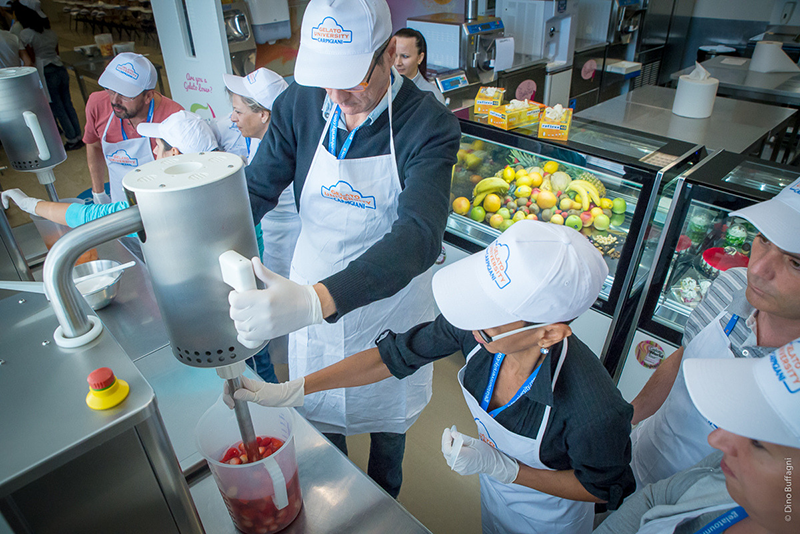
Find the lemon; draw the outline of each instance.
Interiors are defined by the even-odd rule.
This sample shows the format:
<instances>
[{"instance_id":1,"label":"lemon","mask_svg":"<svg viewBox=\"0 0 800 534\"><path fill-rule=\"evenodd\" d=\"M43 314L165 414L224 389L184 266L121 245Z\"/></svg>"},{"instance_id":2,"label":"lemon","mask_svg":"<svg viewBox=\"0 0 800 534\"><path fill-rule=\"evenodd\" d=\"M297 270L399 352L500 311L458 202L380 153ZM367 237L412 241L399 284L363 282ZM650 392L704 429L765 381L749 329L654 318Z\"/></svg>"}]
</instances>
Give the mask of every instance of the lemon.
<instances>
[{"instance_id":1,"label":"lemon","mask_svg":"<svg viewBox=\"0 0 800 534\"><path fill-rule=\"evenodd\" d=\"M518 178L525 176L528 174L527 170L524 168L519 168L515 173L515 177Z\"/></svg>"},{"instance_id":2,"label":"lemon","mask_svg":"<svg viewBox=\"0 0 800 534\"><path fill-rule=\"evenodd\" d=\"M532 186L533 182L533 180L531 176L527 174L523 174L525 175L519 176L517 177L515 181L517 187L526 186Z\"/></svg>"},{"instance_id":3,"label":"lemon","mask_svg":"<svg viewBox=\"0 0 800 534\"><path fill-rule=\"evenodd\" d=\"M495 194L490 194L485 197L483 204L483 208L488 212L495 212L501 208L501 200L499 196Z\"/></svg>"},{"instance_id":4,"label":"lemon","mask_svg":"<svg viewBox=\"0 0 800 534\"><path fill-rule=\"evenodd\" d=\"M613 206L613 202L611 199L607 198L601 198L600 201L600 205L599 207L603 209L611 209Z\"/></svg>"},{"instance_id":5,"label":"lemon","mask_svg":"<svg viewBox=\"0 0 800 534\"><path fill-rule=\"evenodd\" d=\"M514 169L507 165L503 171L503 177L506 182L509 183L516 177L516 173Z\"/></svg>"},{"instance_id":6,"label":"lemon","mask_svg":"<svg viewBox=\"0 0 800 534\"><path fill-rule=\"evenodd\" d=\"M470 210L470 201L465 197L459 197L454 200L452 205L454 212L460 215L466 215Z\"/></svg>"},{"instance_id":7,"label":"lemon","mask_svg":"<svg viewBox=\"0 0 800 534\"><path fill-rule=\"evenodd\" d=\"M549 161L544 164L543 168L544 172L551 174L552 174L558 171L559 166L557 162L551 161Z\"/></svg>"},{"instance_id":8,"label":"lemon","mask_svg":"<svg viewBox=\"0 0 800 534\"><path fill-rule=\"evenodd\" d=\"M564 220L562 216L559 214L555 214L551 216L550 223L562 225L564 224Z\"/></svg>"},{"instance_id":9,"label":"lemon","mask_svg":"<svg viewBox=\"0 0 800 534\"><path fill-rule=\"evenodd\" d=\"M531 183L529 184L533 187L538 187L542 184L543 180L543 178L542 174L537 172L533 172L528 175L531 179Z\"/></svg>"},{"instance_id":10,"label":"lemon","mask_svg":"<svg viewBox=\"0 0 800 534\"><path fill-rule=\"evenodd\" d=\"M513 215L512 220L516 222L517 222L526 218L526 214L524 211L520 210Z\"/></svg>"},{"instance_id":11,"label":"lemon","mask_svg":"<svg viewBox=\"0 0 800 534\"><path fill-rule=\"evenodd\" d=\"M473 141L471 145L474 150L482 150L484 147L484 141L479 139L477 139Z\"/></svg>"},{"instance_id":12,"label":"lemon","mask_svg":"<svg viewBox=\"0 0 800 534\"><path fill-rule=\"evenodd\" d=\"M532 190L530 186L524 185L516 188L515 192L514 190L514 195L518 198L524 197L528 198L532 194Z\"/></svg>"}]
</instances>

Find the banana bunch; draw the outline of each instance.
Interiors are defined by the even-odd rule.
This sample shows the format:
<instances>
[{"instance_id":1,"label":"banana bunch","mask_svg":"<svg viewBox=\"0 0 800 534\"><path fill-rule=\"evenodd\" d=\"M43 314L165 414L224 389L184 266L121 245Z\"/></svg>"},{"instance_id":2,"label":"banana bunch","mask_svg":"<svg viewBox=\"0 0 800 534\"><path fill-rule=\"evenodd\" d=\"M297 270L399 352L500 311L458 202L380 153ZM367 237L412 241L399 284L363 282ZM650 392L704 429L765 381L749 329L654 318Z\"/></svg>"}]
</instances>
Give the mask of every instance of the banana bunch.
<instances>
[{"instance_id":1,"label":"banana bunch","mask_svg":"<svg viewBox=\"0 0 800 534\"><path fill-rule=\"evenodd\" d=\"M573 180L567 188L567 191L575 191L579 197L581 202L583 211L587 211L591 200L596 206L600 206L600 196L594 184L581 180Z\"/></svg>"},{"instance_id":2,"label":"banana bunch","mask_svg":"<svg viewBox=\"0 0 800 534\"><path fill-rule=\"evenodd\" d=\"M493 193L503 196L506 195L509 189L509 185L503 178L493 177L485 178L476 184L475 188L473 190L473 206L479 206L487 195Z\"/></svg>"}]
</instances>

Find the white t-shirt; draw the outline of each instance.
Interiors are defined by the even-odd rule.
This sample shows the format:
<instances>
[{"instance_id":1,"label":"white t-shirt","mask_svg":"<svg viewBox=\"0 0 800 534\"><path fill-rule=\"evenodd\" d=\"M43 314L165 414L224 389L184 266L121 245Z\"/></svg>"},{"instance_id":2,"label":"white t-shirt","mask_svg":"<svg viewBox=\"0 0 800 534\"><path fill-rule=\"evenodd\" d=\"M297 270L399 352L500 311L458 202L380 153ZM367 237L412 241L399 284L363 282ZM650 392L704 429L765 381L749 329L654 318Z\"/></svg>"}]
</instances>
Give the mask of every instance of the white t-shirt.
<instances>
[{"instance_id":1,"label":"white t-shirt","mask_svg":"<svg viewBox=\"0 0 800 534\"><path fill-rule=\"evenodd\" d=\"M20 40L24 45L32 47L35 54L37 66L41 64L41 67L51 64L58 66L64 66L57 52L58 38L54 31L50 29L45 29L41 34L29 28L25 28L20 34Z\"/></svg>"},{"instance_id":2,"label":"white t-shirt","mask_svg":"<svg viewBox=\"0 0 800 534\"><path fill-rule=\"evenodd\" d=\"M21 66L19 51L24 49L24 47L16 36L9 31L0 30L0 68L13 67Z\"/></svg>"},{"instance_id":3,"label":"white t-shirt","mask_svg":"<svg viewBox=\"0 0 800 534\"><path fill-rule=\"evenodd\" d=\"M443 95L436 85L428 81L424 78L419 70L412 80L419 89L423 91L427 91L432 92L438 101L443 104L446 102Z\"/></svg>"}]
</instances>

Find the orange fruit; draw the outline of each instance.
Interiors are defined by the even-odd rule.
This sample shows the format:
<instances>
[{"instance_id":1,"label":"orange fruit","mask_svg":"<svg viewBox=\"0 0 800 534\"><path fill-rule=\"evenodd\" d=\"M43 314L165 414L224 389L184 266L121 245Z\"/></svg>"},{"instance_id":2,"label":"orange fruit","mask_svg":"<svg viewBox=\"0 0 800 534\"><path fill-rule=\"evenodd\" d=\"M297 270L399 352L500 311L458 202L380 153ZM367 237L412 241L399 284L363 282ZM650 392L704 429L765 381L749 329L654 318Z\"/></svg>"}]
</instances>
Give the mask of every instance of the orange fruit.
<instances>
[{"instance_id":1,"label":"orange fruit","mask_svg":"<svg viewBox=\"0 0 800 534\"><path fill-rule=\"evenodd\" d=\"M540 192L536 200L538 206L542 209L546 209L554 207L556 205L557 199L555 195L549 191L540 191Z\"/></svg>"},{"instance_id":2,"label":"orange fruit","mask_svg":"<svg viewBox=\"0 0 800 534\"><path fill-rule=\"evenodd\" d=\"M531 183L529 185L532 187L538 187L542 184L543 180L543 176L539 173L535 172L528 175L531 179Z\"/></svg>"},{"instance_id":3,"label":"orange fruit","mask_svg":"<svg viewBox=\"0 0 800 534\"><path fill-rule=\"evenodd\" d=\"M501 208L502 202L499 196L495 194L490 194L485 197L483 202L483 206L486 212L495 212Z\"/></svg>"},{"instance_id":4,"label":"orange fruit","mask_svg":"<svg viewBox=\"0 0 800 534\"><path fill-rule=\"evenodd\" d=\"M452 206L455 213L462 215L466 215L469 211L471 207L470 202L466 197L457 197L453 202Z\"/></svg>"}]
</instances>

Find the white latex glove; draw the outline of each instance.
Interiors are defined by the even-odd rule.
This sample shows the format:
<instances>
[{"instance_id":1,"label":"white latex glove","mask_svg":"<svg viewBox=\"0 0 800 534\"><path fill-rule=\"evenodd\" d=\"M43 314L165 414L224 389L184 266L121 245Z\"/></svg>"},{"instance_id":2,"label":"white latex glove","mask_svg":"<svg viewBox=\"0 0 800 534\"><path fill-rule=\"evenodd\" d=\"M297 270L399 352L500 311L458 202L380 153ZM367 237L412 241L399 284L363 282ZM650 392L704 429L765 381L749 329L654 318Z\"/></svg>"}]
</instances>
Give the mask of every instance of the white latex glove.
<instances>
[{"instance_id":1,"label":"white latex glove","mask_svg":"<svg viewBox=\"0 0 800 534\"><path fill-rule=\"evenodd\" d=\"M100 193L97 193L93 191L92 194L94 204L107 204L111 203L111 199L109 195L104 191Z\"/></svg>"},{"instance_id":2,"label":"white latex glove","mask_svg":"<svg viewBox=\"0 0 800 534\"><path fill-rule=\"evenodd\" d=\"M4 208L8 209L10 205L9 200L13 200L16 205L22 210L32 215L36 215L35 209L37 204L42 201L41 199L30 197L19 189L11 189L2 192L2 204Z\"/></svg>"},{"instance_id":3,"label":"white latex glove","mask_svg":"<svg viewBox=\"0 0 800 534\"><path fill-rule=\"evenodd\" d=\"M252 379L242 376L241 381L242 388L235 391L232 399L226 382L224 386L223 402L232 410L234 406L233 399L252 402L269 407L293 407L302 406L304 401L304 377L287 382L276 384Z\"/></svg>"},{"instance_id":4,"label":"white latex glove","mask_svg":"<svg viewBox=\"0 0 800 534\"><path fill-rule=\"evenodd\" d=\"M259 342L276 338L310 325L322 323L323 319L320 299L311 285L300 285L266 269L258 258L252 258L255 275L266 284L266 289L240 292L231 291L229 295L230 315L241 338L250 341Z\"/></svg>"},{"instance_id":5,"label":"white latex glove","mask_svg":"<svg viewBox=\"0 0 800 534\"><path fill-rule=\"evenodd\" d=\"M494 478L503 484L510 484L516 479L519 471L519 465L517 461L486 443L462 434L454 427L444 429L442 440L442 452L450 468L462 475L485 474Z\"/></svg>"}]
</instances>

